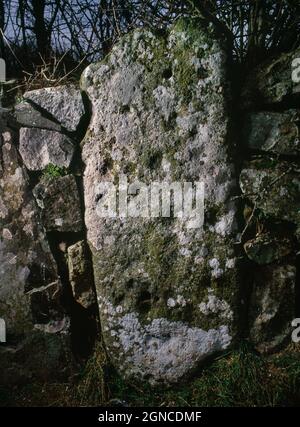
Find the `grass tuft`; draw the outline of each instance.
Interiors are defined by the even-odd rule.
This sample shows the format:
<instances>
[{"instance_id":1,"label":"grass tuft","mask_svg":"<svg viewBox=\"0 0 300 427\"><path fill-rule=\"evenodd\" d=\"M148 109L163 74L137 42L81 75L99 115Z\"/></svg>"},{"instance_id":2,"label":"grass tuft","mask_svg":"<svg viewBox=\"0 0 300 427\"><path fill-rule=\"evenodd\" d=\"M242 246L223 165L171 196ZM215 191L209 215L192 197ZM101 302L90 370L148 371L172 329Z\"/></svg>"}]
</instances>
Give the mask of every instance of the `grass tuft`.
<instances>
[{"instance_id":1,"label":"grass tuft","mask_svg":"<svg viewBox=\"0 0 300 427\"><path fill-rule=\"evenodd\" d=\"M87 362L83 370L77 378L75 383L65 384L29 384L11 389L0 387L0 406L111 406L117 403L125 406L138 407L258 407L300 406L300 345L293 344L278 354L266 357L260 355L246 342L236 349L227 354L220 357L201 369L195 377L189 381L175 386L165 387L161 386L153 388L147 383L131 384L123 380L109 364L102 342L97 344L93 355Z\"/></svg>"},{"instance_id":2,"label":"grass tuft","mask_svg":"<svg viewBox=\"0 0 300 427\"><path fill-rule=\"evenodd\" d=\"M78 406L95 406L104 405L108 400L108 391L106 377L106 372L107 360L105 351L101 342L98 342L95 347L93 355L87 362L85 367L80 377L79 383L75 389L74 397L78 402Z\"/></svg>"}]
</instances>

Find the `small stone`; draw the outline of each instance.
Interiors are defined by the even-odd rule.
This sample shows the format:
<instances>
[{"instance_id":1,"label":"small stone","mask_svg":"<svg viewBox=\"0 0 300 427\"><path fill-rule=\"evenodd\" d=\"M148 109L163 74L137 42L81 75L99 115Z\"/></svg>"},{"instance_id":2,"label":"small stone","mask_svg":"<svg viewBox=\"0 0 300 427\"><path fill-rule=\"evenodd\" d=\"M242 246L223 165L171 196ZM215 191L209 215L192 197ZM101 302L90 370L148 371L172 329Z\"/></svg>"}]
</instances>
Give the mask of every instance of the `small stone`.
<instances>
[{"instance_id":1,"label":"small stone","mask_svg":"<svg viewBox=\"0 0 300 427\"><path fill-rule=\"evenodd\" d=\"M3 238L9 240L11 240L13 238L11 233L10 230L9 230L6 228L4 228L2 234Z\"/></svg>"},{"instance_id":2,"label":"small stone","mask_svg":"<svg viewBox=\"0 0 300 427\"><path fill-rule=\"evenodd\" d=\"M167 301L167 305L170 309L171 308L175 307L176 303L176 302L173 298L169 298Z\"/></svg>"},{"instance_id":3,"label":"small stone","mask_svg":"<svg viewBox=\"0 0 300 427\"><path fill-rule=\"evenodd\" d=\"M252 203L256 204L257 208L261 210L264 214L277 220L283 220L288 221L296 225L300 226L300 200L299 196L300 190L300 176L297 166L290 162L279 162L266 159L251 161L242 171L240 177L240 186L242 191Z\"/></svg>"},{"instance_id":4,"label":"small stone","mask_svg":"<svg viewBox=\"0 0 300 427\"><path fill-rule=\"evenodd\" d=\"M300 119L300 111L296 110L289 110L283 113L273 112L264 112L252 113L247 116L245 121L244 136L246 143L250 149L281 154L282 155L298 155L300 152L298 123Z\"/></svg>"},{"instance_id":5,"label":"small stone","mask_svg":"<svg viewBox=\"0 0 300 427\"><path fill-rule=\"evenodd\" d=\"M66 242L62 242L59 244L59 248L61 252L66 253L67 251L67 246Z\"/></svg>"},{"instance_id":6,"label":"small stone","mask_svg":"<svg viewBox=\"0 0 300 427\"><path fill-rule=\"evenodd\" d=\"M69 247L68 248L68 257L69 277L72 288L74 299L85 308L87 308L96 303L96 299L94 290L93 273L92 264L89 258L88 249L84 241L80 241L75 244Z\"/></svg>"},{"instance_id":7,"label":"small stone","mask_svg":"<svg viewBox=\"0 0 300 427\"><path fill-rule=\"evenodd\" d=\"M269 352L276 349L280 345L287 339L289 339L292 332L291 323L295 316L294 310L295 306L295 291L296 267L292 265L270 265L257 267L254 273L254 285L250 305L249 315L250 319L250 338L260 352Z\"/></svg>"},{"instance_id":8,"label":"small stone","mask_svg":"<svg viewBox=\"0 0 300 427\"><path fill-rule=\"evenodd\" d=\"M288 99L299 99L300 95L300 84L292 80L292 69L291 65L294 59L300 57L300 50L298 49L288 53L283 53L266 61L257 67L249 76L246 80L242 94L243 104L244 108L250 108L259 105L267 105L279 103Z\"/></svg>"},{"instance_id":9,"label":"small stone","mask_svg":"<svg viewBox=\"0 0 300 427\"><path fill-rule=\"evenodd\" d=\"M259 236L254 239L249 241L244 244L244 249L249 259L250 259L260 265L269 264L286 256L290 254L293 248L291 240L289 238L278 236L273 236L269 234L264 234Z\"/></svg>"},{"instance_id":10,"label":"small stone","mask_svg":"<svg viewBox=\"0 0 300 427\"><path fill-rule=\"evenodd\" d=\"M43 178L39 184L34 188L33 193L41 210L42 223L46 230L49 231L54 230L66 232L71 231L76 232L81 231L82 227L81 209L78 190L75 179L73 175L68 175L61 177L54 177L50 179Z\"/></svg>"},{"instance_id":11,"label":"small stone","mask_svg":"<svg viewBox=\"0 0 300 427\"><path fill-rule=\"evenodd\" d=\"M25 100L29 100L39 108L52 115L54 119L69 131L76 131L81 119L85 112L84 106L80 90L74 86L70 85L71 86L63 86L44 88L28 92L26 92L23 96Z\"/></svg>"},{"instance_id":12,"label":"small stone","mask_svg":"<svg viewBox=\"0 0 300 427\"><path fill-rule=\"evenodd\" d=\"M19 150L24 163L28 170L35 171L43 170L50 164L60 167L68 168L72 160L75 148L70 138L60 133L52 131L32 128L20 128L20 145Z\"/></svg>"},{"instance_id":13,"label":"small stone","mask_svg":"<svg viewBox=\"0 0 300 427\"><path fill-rule=\"evenodd\" d=\"M55 131L61 131L61 126L57 123L46 118L30 104L26 102L22 102L17 104L15 108L15 116L17 123L23 127L34 128L45 129Z\"/></svg>"}]
</instances>

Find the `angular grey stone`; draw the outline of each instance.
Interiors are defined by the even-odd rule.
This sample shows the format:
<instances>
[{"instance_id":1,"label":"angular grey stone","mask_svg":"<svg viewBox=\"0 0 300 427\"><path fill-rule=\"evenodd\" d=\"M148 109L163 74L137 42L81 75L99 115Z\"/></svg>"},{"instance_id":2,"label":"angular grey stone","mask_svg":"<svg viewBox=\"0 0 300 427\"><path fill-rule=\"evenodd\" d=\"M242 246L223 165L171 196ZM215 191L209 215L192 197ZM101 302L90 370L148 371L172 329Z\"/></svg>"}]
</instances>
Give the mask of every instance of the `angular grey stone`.
<instances>
[{"instance_id":1,"label":"angular grey stone","mask_svg":"<svg viewBox=\"0 0 300 427\"><path fill-rule=\"evenodd\" d=\"M60 133L48 130L29 128L20 128L20 143L19 150L24 163L28 170L35 171L42 170L50 164L52 164L56 166L68 168L69 167L73 157L75 148L70 138Z\"/></svg>"},{"instance_id":2,"label":"angular grey stone","mask_svg":"<svg viewBox=\"0 0 300 427\"><path fill-rule=\"evenodd\" d=\"M300 174L297 165L289 162L278 162L266 159L251 161L242 171L240 177L240 184L242 192L260 209L267 215L276 219L288 221L300 226Z\"/></svg>"},{"instance_id":3,"label":"angular grey stone","mask_svg":"<svg viewBox=\"0 0 300 427\"><path fill-rule=\"evenodd\" d=\"M300 50L298 49L292 52L280 54L280 55L267 61L260 65L253 71L251 72L246 80L242 93L243 106L247 108L259 105L277 104L292 97L299 100L300 94L300 84L292 80L292 64L293 60L300 57Z\"/></svg>"},{"instance_id":4,"label":"angular grey stone","mask_svg":"<svg viewBox=\"0 0 300 427\"><path fill-rule=\"evenodd\" d=\"M292 331L291 323L295 316L295 291L296 269L294 265L271 265L258 267L255 271L255 277L253 290L250 305L250 338L260 352L268 352L274 350L286 340L290 338Z\"/></svg>"},{"instance_id":5,"label":"angular grey stone","mask_svg":"<svg viewBox=\"0 0 300 427\"><path fill-rule=\"evenodd\" d=\"M16 105L14 115L17 123L23 127L35 128L44 129L55 131L61 131L61 126L53 121L46 118L38 111L32 107L32 105L26 102L22 102Z\"/></svg>"},{"instance_id":6,"label":"angular grey stone","mask_svg":"<svg viewBox=\"0 0 300 427\"><path fill-rule=\"evenodd\" d=\"M68 175L61 177L54 177L50 178L46 176L42 179L40 183L34 188L33 193L39 206L41 209L41 219L43 225L47 231L55 230L63 232L73 231L77 232L82 230L82 226L81 209L78 190L74 175Z\"/></svg>"},{"instance_id":7,"label":"angular grey stone","mask_svg":"<svg viewBox=\"0 0 300 427\"><path fill-rule=\"evenodd\" d=\"M293 248L292 243L290 239L286 237L278 236L267 234L262 234L244 244L244 248L248 258L260 265L268 264L278 260L288 255L292 252Z\"/></svg>"},{"instance_id":8,"label":"angular grey stone","mask_svg":"<svg viewBox=\"0 0 300 427\"><path fill-rule=\"evenodd\" d=\"M65 128L69 131L76 131L81 119L85 112L84 106L80 90L71 85L69 86L63 86L44 88L28 92L23 95L24 99L30 101L38 107L48 112Z\"/></svg>"},{"instance_id":9,"label":"angular grey stone","mask_svg":"<svg viewBox=\"0 0 300 427\"><path fill-rule=\"evenodd\" d=\"M83 240L73 245L68 247L68 257L69 277L72 288L74 299L85 308L87 308L96 303L95 293L93 287L94 286L93 279L93 271L92 264L89 260L86 244Z\"/></svg>"},{"instance_id":10,"label":"angular grey stone","mask_svg":"<svg viewBox=\"0 0 300 427\"><path fill-rule=\"evenodd\" d=\"M228 155L228 81L226 77L226 54L212 27L203 29L198 21L182 21L174 26L165 40L148 31L137 31L123 39L103 62L89 66L83 74L82 85L92 102L93 116L83 147L83 159L86 165L84 179L86 213L85 218L90 246L93 253L95 279L105 343L115 365L128 377L147 377L150 382L175 382L192 370L207 357L229 347L235 336L236 301L238 290L236 260L234 250L236 227L236 205L230 199L235 192L235 169ZM147 185L155 181L203 182L205 186L205 228L188 229L189 219L160 218L144 219L139 217L119 219L101 218L97 211L105 194L98 187L98 183L111 182L118 183L119 174L127 174L129 184L138 179Z\"/></svg>"},{"instance_id":11,"label":"angular grey stone","mask_svg":"<svg viewBox=\"0 0 300 427\"><path fill-rule=\"evenodd\" d=\"M300 152L300 139L299 130L300 112L297 110L289 110L283 113L271 112L264 112L252 113L247 116L245 124L245 140L249 148L252 149L276 153L283 155L298 155Z\"/></svg>"}]
</instances>

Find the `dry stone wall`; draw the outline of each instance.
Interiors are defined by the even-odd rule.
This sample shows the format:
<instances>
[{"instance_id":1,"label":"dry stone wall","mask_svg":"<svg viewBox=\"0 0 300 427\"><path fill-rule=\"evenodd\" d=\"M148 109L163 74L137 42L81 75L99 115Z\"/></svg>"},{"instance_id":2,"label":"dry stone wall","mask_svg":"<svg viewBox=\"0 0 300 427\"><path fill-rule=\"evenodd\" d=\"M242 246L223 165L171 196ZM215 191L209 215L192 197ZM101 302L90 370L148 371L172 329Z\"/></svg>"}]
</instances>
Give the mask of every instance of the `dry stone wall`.
<instances>
[{"instance_id":1,"label":"dry stone wall","mask_svg":"<svg viewBox=\"0 0 300 427\"><path fill-rule=\"evenodd\" d=\"M0 110L0 316L7 324L7 341L0 344L1 382L19 382L34 378L64 378L71 374L77 362L87 357L101 333L110 360L125 378L146 380L153 384L177 382L189 375L208 358L232 347L242 339L249 339L260 352L275 351L291 339L291 322L299 313L299 176L299 86L291 81L290 64L299 52L279 56L255 69L244 83L239 106L233 95L229 73L230 59L227 47L212 26L192 19L180 21L164 36L145 30L138 30L124 37L101 63L90 65L84 72L79 86L69 85L39 89L25 93L22 101L9 110ZM196 228L194 215L185 215L179 198L173 197L170 209L177 217L149 217L151 202L145 195L153 182L184 185L184 198L191 194L185 183L196 182L204 195L198 207L204 214ZM129 187L127 212L112 209L113 201L107 198L107 182L118 188L116 201ZM104 199L109 202L110 218L99 214Z\"/></svg>"}]
</instances>

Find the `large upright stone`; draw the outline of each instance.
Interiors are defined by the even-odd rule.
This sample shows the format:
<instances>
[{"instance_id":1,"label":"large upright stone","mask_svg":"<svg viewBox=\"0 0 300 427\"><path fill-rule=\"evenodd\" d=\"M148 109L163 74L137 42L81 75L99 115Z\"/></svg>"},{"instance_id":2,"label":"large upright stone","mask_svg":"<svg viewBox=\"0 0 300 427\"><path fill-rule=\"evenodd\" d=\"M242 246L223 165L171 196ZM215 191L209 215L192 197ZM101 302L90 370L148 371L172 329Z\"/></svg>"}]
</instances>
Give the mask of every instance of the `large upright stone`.
<instances>
[{"instance_id":1,"label":"large upright stone","mask_svg":"<svg viewBox=\"0 0 300 427\"><path fill-rule=\"evenodd\" d=\"M55 262L52 256L43 230L39 223L39 215L37 207L29 187L29 179L25 169L21 164L11 132L1 128L0 141L0 318L5 320L7 331L7 341L0 349L0 382L12 382L36 376L44 379L57 377L57 373L67 367L69 362L63 362L67 345L69 322L60 303L61 284L58 276Z\"/></svg>"},{"instance_id":2,"label":"large upright stone","mask_svg":"<svg viewBox=\"0 0 300 427\"><path fill-rule=\"evenodd\" d=\"M156 36L148 31L136 31L123 39L103 62L89 66L82 76L82 86L91 100L93 115L83 147L83 158L86 165L84 183L88 239L93 254L95 278L105 343L114 363L126 377L146 378L151 382L175 382L197 367L202 360L229 347L234 339L237 296L237 269L233 243L236 230L236 208L230 197L235 193L235 171L230 159L229 116L225 49L211 26L205 27L198 21L183 21L177 23L165 38ZM139 180L148 185L154 181L203 182L205 189L205 215L204 228L187 228L191 218L100 218L98 209L107 194L97 184L105 182L118 183L120 173L126 175L129 183ZM144 209L149 207L138 198L130 197L132 204L138 199Z\"/></svg>"}]
</instances>

